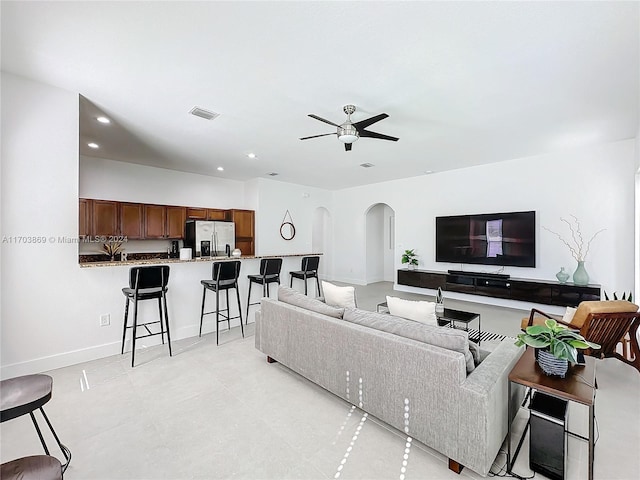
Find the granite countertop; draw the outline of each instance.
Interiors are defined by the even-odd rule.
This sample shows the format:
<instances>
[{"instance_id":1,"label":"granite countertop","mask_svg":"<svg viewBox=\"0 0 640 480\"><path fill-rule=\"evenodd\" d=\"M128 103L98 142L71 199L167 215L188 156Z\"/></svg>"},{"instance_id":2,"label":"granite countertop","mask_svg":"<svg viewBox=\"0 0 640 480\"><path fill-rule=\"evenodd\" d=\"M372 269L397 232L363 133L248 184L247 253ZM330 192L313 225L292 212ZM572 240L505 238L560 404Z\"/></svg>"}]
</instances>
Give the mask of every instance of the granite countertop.
<instances>
[{"instance_id":1,"label":"granite countertop","mask_svg":"<svg viewBox=\"0 0 640 480\"><path fill-rule=\"evenodd\" d=\"M212 257L199 257L188 260L182 260L178 258L161 258L135 259L123 261L116 260L112 261L80 261L78 265L82 268L102 267L121 266L150 265L180 263L187 263L206 262L230 260L246 260L251 259L274 258L295 257L312 256L320 256L324 254L320 253L306 253L304 254L266 255L259 256L253 255L243 255L239 257L218 256Z\"/></svg>"}]
</instances>

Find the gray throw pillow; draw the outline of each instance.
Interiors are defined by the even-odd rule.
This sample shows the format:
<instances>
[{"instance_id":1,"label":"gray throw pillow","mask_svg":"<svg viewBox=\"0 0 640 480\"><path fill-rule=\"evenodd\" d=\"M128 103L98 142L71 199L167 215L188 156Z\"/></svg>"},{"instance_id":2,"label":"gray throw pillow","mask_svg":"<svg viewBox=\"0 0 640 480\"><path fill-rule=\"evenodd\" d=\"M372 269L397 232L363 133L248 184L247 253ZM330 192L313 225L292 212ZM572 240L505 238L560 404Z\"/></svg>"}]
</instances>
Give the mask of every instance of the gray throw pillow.
<instances>
[{"instance_id":1,"label":"gray throw pillow","mask_svg":"<svg viewBox=\"0 0 640 480\"><path fill-rule=\"evenodd\" d=\"M347 308L344 313L343 320L407 338L461 353L465 356L467 374L475 370L474 358L470 350L467 332L451 328L428 325L392 315Z\"/></svg>"},{"instance_id":2,"label":"gray throw pillow","mask_svg":"<svg viewBox=\"0 0 640 480\"><path fill-rule=\"evenodd\" d=\"M332 317L342 319L344 311L344 308L338 308L330 306L316 299L307 296L287 287L281 286L278 289L278 300L284 303L296 306L318 313Z\"/></svg>"}]
</instances>

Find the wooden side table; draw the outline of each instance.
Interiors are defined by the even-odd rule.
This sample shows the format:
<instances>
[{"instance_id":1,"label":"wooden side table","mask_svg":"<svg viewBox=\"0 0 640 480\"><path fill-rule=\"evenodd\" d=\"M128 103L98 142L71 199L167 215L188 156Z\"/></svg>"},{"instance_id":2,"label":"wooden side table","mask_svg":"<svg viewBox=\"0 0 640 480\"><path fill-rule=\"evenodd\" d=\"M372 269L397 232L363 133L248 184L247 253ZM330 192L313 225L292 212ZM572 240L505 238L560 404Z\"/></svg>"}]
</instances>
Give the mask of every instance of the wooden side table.
<instances>
[{"instance_id":1,"label":"wooden side table","mask_svg":"<svg viewBox=\"0 0 640 480\"><path fill-rule=\"evenodd\" d=\"M577 365L571 366L565 378L547 376L535 361L533 348L528 347L522 356L510 372L508 386L508 399L510 399L512 383L519 384L563 400L576 402L588 406L589 410L589 428L588 439L569 431L565 432L582 439L588 441L588 480L593 480L594 446L595 394L595 367L596 359L592 357L585 357L586 365ZM528 422L521 437L513 459L511 453L511 422L509 422L507 440L507 473L512 474L512 467L529 425ZM511 404L508 400L508 418L512 418Z\"/></svg>"}]
</instances>

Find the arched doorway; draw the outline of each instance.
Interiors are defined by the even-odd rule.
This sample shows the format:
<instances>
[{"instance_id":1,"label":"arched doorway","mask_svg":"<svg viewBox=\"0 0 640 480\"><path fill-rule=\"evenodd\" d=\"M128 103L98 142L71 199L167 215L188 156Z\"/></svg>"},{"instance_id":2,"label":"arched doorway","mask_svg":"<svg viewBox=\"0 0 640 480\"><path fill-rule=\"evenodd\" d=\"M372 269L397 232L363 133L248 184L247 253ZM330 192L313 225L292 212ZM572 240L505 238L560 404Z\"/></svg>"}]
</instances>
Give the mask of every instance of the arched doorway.
<instances>
[{"instance_id":1,"label":"arched doorway","mask_svg":"<svg viewBox=\"0 0 640 480\"><path fill-rule=\"evenodd\" d=\"M388 205L384 203L378 203L370 207L366 213L366 284L384 281L394 281L395 224L395 211Z\"/></svg>"}]
</instances>

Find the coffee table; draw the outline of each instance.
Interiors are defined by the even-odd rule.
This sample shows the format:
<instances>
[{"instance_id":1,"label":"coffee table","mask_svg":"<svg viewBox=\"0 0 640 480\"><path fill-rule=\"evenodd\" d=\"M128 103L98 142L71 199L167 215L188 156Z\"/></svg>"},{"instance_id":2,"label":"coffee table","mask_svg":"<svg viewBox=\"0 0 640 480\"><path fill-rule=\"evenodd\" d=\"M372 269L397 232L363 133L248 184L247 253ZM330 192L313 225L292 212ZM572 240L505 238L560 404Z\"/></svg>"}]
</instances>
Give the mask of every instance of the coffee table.
<instances>
[{"instance_id":1,"label":"coffee table","mask_svg":"<svg viewBox=\"0 0 640 480\"><path fill-rule=\"evenodd\" d=\"M589 433L587 438L567 430L566 433L581 439L588 441L588 480L593 480L594 438L595 403L595 367L596 359L592 357L585 357L585 365L572 365L564 378L547 376L535 361L534 348L528 347L519 360L508 375L508 419L512 418L511 398L512 383L519 384L563 400L576 402L588 406L589 410ZM511 474L512 468L529 426L528 422L521 437L513 458L511 454L511 421L508 421L507 448L507 473Z\"/></svg>"},{"instance_id":2,"label":"coffee table","mask_svg":"<svg viewBox=\"0 0 640 480\"><path fill-rule=\"evenodd\" d=\"M453 328L464 330L469 332L469 324L477 318L478 320L478 330L477 337L469 335L469 339L475 342L479 345L481 341L481 315L478 313L468 312L445 308L443 313L436 313L439 326L449 325ZM465 327L460 327L456 325L456 322L463 323Z\"/></svg>"}]
</instances>

